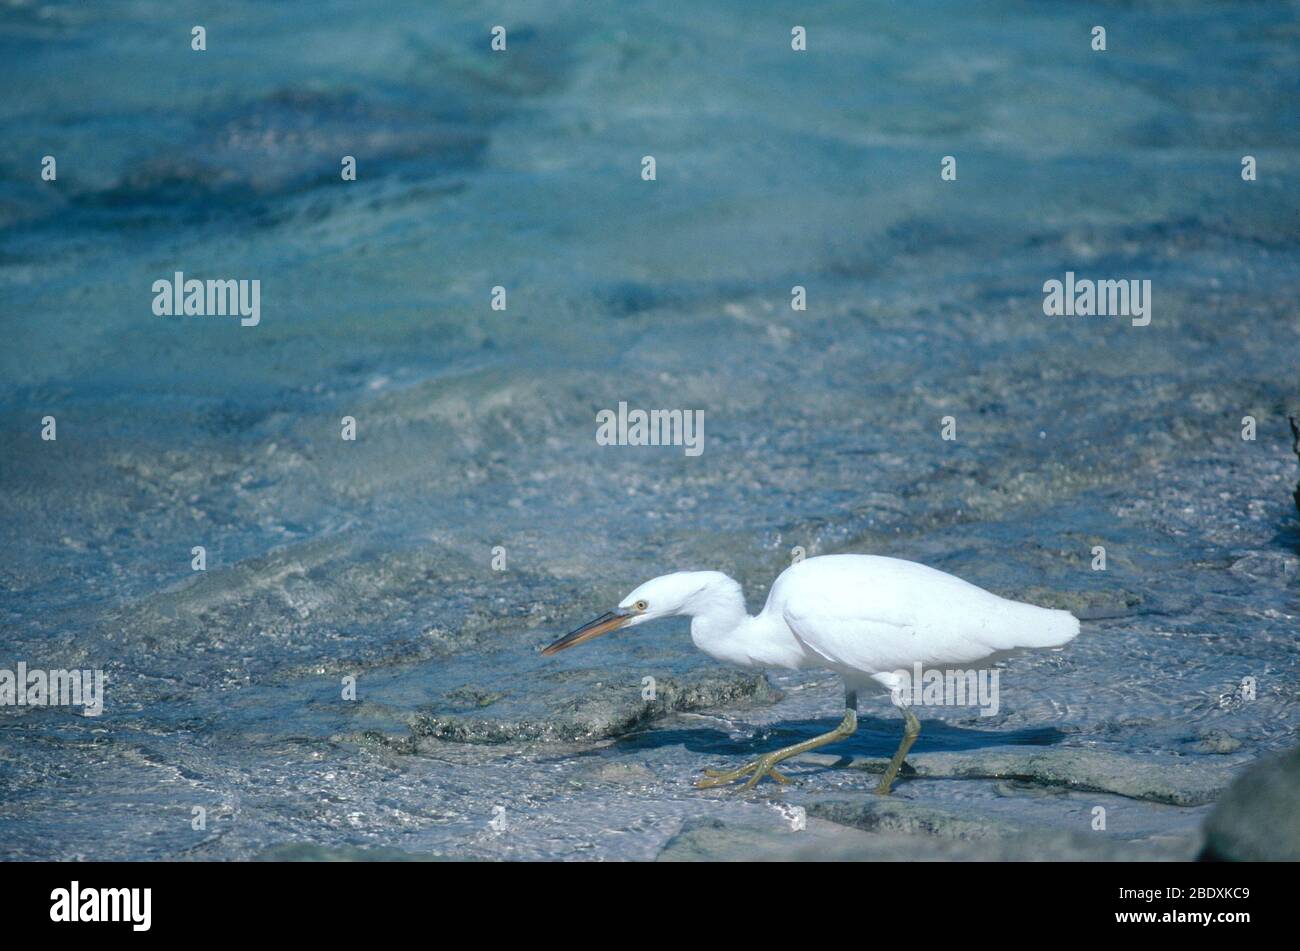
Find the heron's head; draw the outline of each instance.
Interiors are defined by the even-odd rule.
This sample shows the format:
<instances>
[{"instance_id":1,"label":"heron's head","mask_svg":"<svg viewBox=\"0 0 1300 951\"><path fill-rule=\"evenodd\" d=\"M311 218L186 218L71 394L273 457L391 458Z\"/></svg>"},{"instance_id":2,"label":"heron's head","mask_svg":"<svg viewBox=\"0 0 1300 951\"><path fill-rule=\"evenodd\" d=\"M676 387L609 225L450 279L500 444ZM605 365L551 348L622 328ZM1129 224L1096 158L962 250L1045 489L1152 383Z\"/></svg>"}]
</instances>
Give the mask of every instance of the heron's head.
<instances>
[{"instance_id":1,"label":"heron's head","mask_svg":"<svg viewBox=\"0 0 1300 951\"><path fill-rule=\"evenodd\" d=\"M596 618L547 646L541 653L548 656L611 631L634 626L659 618L703 613L720 600L732 601L739 600L743 613L743 600L738 583L721 572L709 571L675 572L654 578L633 589L613 610Z\"/></svg>"}]
</instances>

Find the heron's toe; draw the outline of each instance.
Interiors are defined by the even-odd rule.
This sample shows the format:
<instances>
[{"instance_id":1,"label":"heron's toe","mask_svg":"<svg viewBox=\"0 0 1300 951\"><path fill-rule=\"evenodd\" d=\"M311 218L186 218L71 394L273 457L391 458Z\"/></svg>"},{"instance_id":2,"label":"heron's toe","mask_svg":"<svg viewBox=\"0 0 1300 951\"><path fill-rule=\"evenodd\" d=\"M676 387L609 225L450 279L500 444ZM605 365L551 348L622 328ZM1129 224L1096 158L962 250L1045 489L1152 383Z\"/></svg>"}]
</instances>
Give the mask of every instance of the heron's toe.
<instances>
[{"instance_id":1,"label":"heron's toe","mask_svg":"<svg viewBox=\"0 0 1300 951\"><path fill-rule=\"evenodd\" d=\"M731 783L758 769L763 765L761 760L755 760L738 768L729 770L721 770L709 768L704 769L705 776L697 780L695 784L698 788L710 788Z\"/></svg>"},{"instance_id":2,"label":"heron's toe","mask_svg":"<svg viewBox=\"0 0 1300 951\"><path fill-rule=\"evenodd\" d=\"M748 789L753 788L764 776L768 776L780 784L785 785L791 783L788 778L774 768L779 759L765 757L756 762L753 774L745 784L743 788Z\"/></svg>"}]
</instances>

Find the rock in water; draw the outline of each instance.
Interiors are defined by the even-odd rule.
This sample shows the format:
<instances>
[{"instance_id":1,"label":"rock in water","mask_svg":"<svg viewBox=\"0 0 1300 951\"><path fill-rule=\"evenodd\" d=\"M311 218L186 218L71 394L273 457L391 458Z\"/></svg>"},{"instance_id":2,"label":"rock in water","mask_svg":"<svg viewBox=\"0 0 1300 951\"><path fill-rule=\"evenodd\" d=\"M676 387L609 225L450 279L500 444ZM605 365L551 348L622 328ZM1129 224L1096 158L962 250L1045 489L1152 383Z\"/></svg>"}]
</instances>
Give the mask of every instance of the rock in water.
<instances>
[{"instance_id":1,"label":"rock in water","mask_svg":"<svg viewBox=\"0 0 1300 951\"><path fill-rule=\"evenodd\" d=\"M1288 420L1293 436L1293 445L1292 449L1298 460L1300 460L1300 423L1298 423L1296 416L1288 416ZM1300 512L1300 482L1297 482L1296 486L1293 492L1293 497L1297 508L1297 512Z\"/></svg>"},{"instance_id":2,"label":"rock in water","mask_svg":"<svg viewBox=\"0 0 1300 951\"><path fill-rule=\"evenodd\" d=\"M1255 764L1230 786L1206 822L1205 844L1200 859L1211 861L1300 861L1300 747L1282 756L1266 759Z\"/></svg>"}]
</instances>

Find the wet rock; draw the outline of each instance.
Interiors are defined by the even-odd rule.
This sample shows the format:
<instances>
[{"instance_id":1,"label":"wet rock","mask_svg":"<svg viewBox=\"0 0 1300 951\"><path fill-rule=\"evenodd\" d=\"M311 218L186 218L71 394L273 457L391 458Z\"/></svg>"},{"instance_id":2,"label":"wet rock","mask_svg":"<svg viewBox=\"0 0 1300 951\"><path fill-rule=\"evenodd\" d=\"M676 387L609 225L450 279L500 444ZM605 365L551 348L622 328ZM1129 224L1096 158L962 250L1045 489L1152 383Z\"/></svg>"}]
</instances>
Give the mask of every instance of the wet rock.
<instances>
[{"instance_id":1,"label":"wet rock","mask_svg":"<svg viewBox=\"0 0 1300 951\"><path fill-rule=\"evenodd\" d=\"M908 836L927 835L950 839L971 840L1014 835L1024 830L1022 826L1003 820L971 815L960 815L943 809L899 799L873 795L816 800L806 805L809 814L834 822L866 831Z\"/></svg>"},{"instance_id":2,"label":"wet rock","mask_svg":"<svg viewBox=\"0 0 1300 951\"><path fill-rule=\"evenodd\" d=\"M1006 830L1006 834L966 838L928 834L901 834L895 831L873 832L821 818L810 805L805 828L797 831L777 813L768 821L726 822L713 818L689 819L660 852L656 861L1036 861L1065 860L1100 861L1185 861L1195 855L1196 841L1184 838L1121 839L1105 835L1034 829ZM881 811L903 812L895 802L883 808L872 804L885 802L874 797L870 800L844 800L828 811L847 819ZM917 808L912 828L928 825L945 828L936 810Z\"/></svg>"},{"instance_id":3,"label":"wet rock","mask_svg":"<svg viewBox=\"0 0 1300 951\"><path fill-rule=\"evenodd\" d=\"M1183 806L1196 806L1214 802L1227 787L1241 761L1207 760L1203 758L1120 754L1097 750L1060 748L1050 749L1001 748L971 752L914 754L906 761L917 777L1011 780L1083 791L1109 793L1134 799ZM884 772L888 759L854 758L848 766L873 772ZM842 762L841 758L812 754L804 758L827 766Z\"/></svg>"},{"instance_id":4,"label":"wet rock","mask_svg":"<svg viewBox=\"0 0 1300 951\"><path fill-rule=\"evenodd\" d=\"M1193 748L1199 752L1215 754L1228 754L1238 751L1242 746L1242 741L1223 730L1215 729L1203 729L1198 732Z\"/></svg>"},{"instance_id":5,"label":"wet rock","mask_svg":"<svg viewBox=\"0 0 1300 951\"><path fill-rule=\"evenodd\" d=\"M1300 423L1295 416L1288 416L1288 421L1293 437L1292 451L1296 456L1298 461L1300 461ZM1300 482L1297 482L1293 493L1293 497L1298 512L1300 512Z\"/></svg>"},{"instance_id":6,"label":"wet rock","mask_svg":"<svg viewBox=\"0 0 1300 951\"><path fill-rule=\"evenodd\" d=\"M1068 796L1068 791L1060 787L1047 787L1017 780L1007 780L995 783L994 790L997 795L1004 798L1021 798L1050 799Z\"/></svg>"},{"instance_id":7,"label":"wet rock","mask_svg":"<svg viewBox=\"0 0 1300 951\"><path fill-rule=\"evenodd\" d=\"M679 832L664 845L655 860L664 862L701 861L812 861L865 856L878 844L871 835L815 818L806 819L806 828L796 831L775 812L769 822L755 820L750 823L725 822L715 818L687 819Z\"/></svg>"},{"instance_id":8,"label":"wet rock","mask_svg":"<svg viewBox=\"0 0 1300 951\"><path fill-rule=\"evenodd\" d=\"M769 701L773 694L763 674L709 667L671 679L657 680L654 700L643 699L641 684L618 671L561 671L538 677L528 696L502 704L501 716L488 717L437 710L418 713L410 719L410 728L416 737L429 737L463 743L558 742L606 739L628 734L670 713Z\"/></svg>"},{"instance_id":9,"label":"wet rock","mask_svg":"<svg viewBox=\"0 0 1300 951\"><path fill-rule=\"evenodd\" d=\"M1206 860L1231 861L1300 861L1300 747L1288 754L1259 761L1244 772L1227 790L1205 824L1205 846L1200 858Z\"/></svg>"}]
</instances>

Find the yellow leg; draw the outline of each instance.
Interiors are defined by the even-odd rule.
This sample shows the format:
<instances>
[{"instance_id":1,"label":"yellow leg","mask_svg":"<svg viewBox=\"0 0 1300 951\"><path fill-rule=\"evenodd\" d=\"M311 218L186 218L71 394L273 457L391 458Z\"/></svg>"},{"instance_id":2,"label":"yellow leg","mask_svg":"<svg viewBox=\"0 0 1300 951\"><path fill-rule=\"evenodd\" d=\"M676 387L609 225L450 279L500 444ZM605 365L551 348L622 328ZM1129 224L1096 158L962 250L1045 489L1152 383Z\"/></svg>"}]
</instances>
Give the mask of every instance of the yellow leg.
<instances>
[{"instance_id":1,"label":"yellow leg","mask_svg":"<svg viewBox=\"0 0 1300 951\"><path fill-rule=\"evenodd\" d=\"M728 784L752 773L743 788L752 788L765 775L783 784L790 780L775 770L775 766L786 759L841 740L853 734L857 727L856 711L850 707L845 713L843 720L834 730L811 739L764 755L736 769L727 771L706 770L706 776L696 781L697 788L709 788Z\"/></svg>"},{"instance_id":2,"label":"yellow leg","mask_svg":"<svg viewBox=\"0 0 1300 951\"><path fill-rule=\"evenodd\" d=\"M906 721L903 739L888 766L880 783L874 791L880 795L888 795L907 754L920 732L920 723L909 707L903 706L901 709Z\"/></svg>"}]
</instances>

